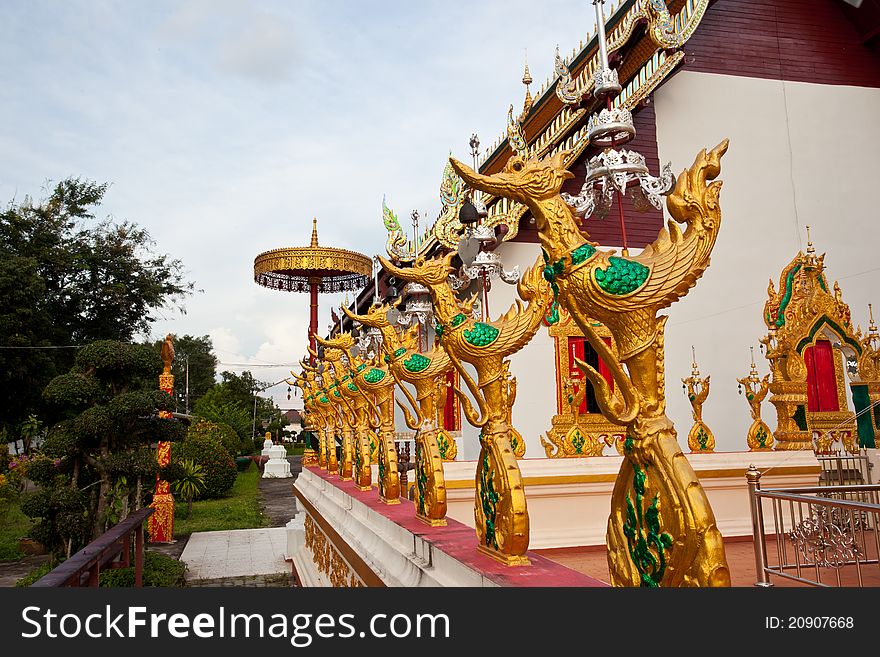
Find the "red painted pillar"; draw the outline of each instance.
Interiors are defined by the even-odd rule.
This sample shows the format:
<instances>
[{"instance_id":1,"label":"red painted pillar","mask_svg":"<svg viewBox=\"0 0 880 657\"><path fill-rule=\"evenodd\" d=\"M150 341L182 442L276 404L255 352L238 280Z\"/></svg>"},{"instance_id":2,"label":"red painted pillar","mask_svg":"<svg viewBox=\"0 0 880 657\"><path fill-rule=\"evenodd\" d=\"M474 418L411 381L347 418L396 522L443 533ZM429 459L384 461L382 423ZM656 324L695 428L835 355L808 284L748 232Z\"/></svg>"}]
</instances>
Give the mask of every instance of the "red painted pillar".
<instances>
[{"instance_id":1,"label":"red painted pillar","mask_svg":"<svg viewBox=\"0 0 880 657\"><path fill-rule=\"evenodd\" d=\"M318 287L320 283L320 278L309 278L310 300L310 314L309 333L308 337L312 351L317 352L317 345L315 337L318 329ZM315 366L314 357L311 357L311 364Z\"/></svg>"}]
</instances>

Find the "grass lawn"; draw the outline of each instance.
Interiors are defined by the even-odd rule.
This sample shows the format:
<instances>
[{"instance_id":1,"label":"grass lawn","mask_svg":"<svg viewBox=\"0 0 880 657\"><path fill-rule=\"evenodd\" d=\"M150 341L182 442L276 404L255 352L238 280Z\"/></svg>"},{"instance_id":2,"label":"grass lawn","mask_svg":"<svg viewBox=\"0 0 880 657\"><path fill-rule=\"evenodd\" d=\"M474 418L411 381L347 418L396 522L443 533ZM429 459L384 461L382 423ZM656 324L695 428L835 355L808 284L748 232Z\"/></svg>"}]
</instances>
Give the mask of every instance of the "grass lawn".
<instances>
[{"instance_id":1,"label":"grass lawn","mask_svg":"<svg viewBox=\"0 0 880 657\"><path fill-rule=\"evenodd\" d=\"M305 446L301 444L292 445L287 443L285 446L288 456L297 455L302 455L304 451Z\"/></svg>"},{"instance_id":2,"label":"grass lawn","mask_svg":"<svg viewBox=\"0 0 880 657\"><path fill-rule=\"evenodd\" d=\"M4 515L0 515L0 561L13 561L21 559L24 555L19 549L19 539L25 536L32 524L31 520L22 513L17 503Z\"/></svg>"},{"instance_id":3,"label":"grass lawn","mask_svg":"<svg viewBox=\"0 0 880 657\"><path fill-rule=\"evenodd\" d=\"M186 519L187 505L185 501L177 501L175 505L174 536L180 538L194 532L257 528L268 526L268 520L260 511L258 489L260 474L256 466L252 465L247 472L238 474L229 497L218 499L198 501L193 503L192 515L190 519Z\"/></svg>"}]
</instances>

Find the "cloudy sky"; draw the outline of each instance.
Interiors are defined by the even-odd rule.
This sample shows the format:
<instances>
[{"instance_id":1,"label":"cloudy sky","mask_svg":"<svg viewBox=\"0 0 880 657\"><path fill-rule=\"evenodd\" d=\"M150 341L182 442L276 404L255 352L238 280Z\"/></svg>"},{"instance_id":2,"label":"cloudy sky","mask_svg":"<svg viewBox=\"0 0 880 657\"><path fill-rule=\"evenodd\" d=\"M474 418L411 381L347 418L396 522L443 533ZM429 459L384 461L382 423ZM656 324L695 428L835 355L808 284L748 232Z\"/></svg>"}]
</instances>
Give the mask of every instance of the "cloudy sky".
<instances>
[{"instance_id":1,"label":"cloudy sky","mask_svg":"<svg viewBox=\"0 0 880 657\"><path fill-rule=\"evenodd\" d=\"M320 242L369 254L385 252L381 210L383 195L403 219L414 209L433 217L440 207L438 188L447 153L469 160L468 138L476 131L485 148L503 132L509 103L520 109L525 91L520 81L526 55L534 79L533 94L552 71L555 46L569 53L592 27L592 4L585 0L487 0L471 2L182 0L141 3L105 0L17 0L4 3L0 32L0 152L0 202L42 195L47 185L72 175L112 184L100 213L145 226L156 241L156 250L181 259L200 292L187 300L185 316L168 309L152 329L154 339L169 333L210 335L223 370L251 369L260 381L280 381L290 368L265 365L293 363L303 352L307 327L308 297L267 290L253 283L253 258L265 249L308 244L312 216L318 217ZM327 326L330 305L340 303L339 295L322 298L321 330ZM284 385L271 389L280 406L290 407Z\"/></svg>"}]
</instances>

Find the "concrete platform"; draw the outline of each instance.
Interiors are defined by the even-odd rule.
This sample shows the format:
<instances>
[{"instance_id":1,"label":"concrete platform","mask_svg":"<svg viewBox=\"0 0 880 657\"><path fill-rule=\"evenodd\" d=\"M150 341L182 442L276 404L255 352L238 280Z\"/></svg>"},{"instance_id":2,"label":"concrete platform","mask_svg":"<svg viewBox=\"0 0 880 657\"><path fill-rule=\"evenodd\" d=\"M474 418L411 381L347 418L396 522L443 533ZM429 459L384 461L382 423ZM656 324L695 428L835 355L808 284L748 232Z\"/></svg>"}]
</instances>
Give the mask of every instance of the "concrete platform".
<instances>
[{"instance_id":1,"label":"concrete platform","mask_svg":"<svg viewBox=\"0 0 880 657\"><path fill-rule=\"evenodd\" d=\"M194 581L257 575L286 574L291 573L291 564L286 559L287 538L286 531L283 527L207 532L197 532L192 534L180 558L188 567L186 578L187 582Z\"/></svg>"}]
</instances>

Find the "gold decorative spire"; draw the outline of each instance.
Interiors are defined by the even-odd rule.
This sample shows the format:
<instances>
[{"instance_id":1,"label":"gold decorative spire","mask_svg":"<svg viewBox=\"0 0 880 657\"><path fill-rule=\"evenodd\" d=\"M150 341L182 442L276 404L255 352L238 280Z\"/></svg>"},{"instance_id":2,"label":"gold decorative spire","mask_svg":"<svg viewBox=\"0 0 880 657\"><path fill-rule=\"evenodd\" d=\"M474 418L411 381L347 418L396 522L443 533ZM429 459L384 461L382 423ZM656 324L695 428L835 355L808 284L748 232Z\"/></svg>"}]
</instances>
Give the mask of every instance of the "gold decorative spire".
<instances>
[{"instance_id":1,"label":"gold decorative spire","mask_svg":"<svg viewBox=\"0 0 880 657\"><path fill-rule=\"evenodd\" d=\"M808 225L806 226L807 236L807 240L806 258L807 264L815 266L817 262L816 253L814 246L811 240L810 226Z\"/></svg>"},{"instance_id":2,"label":"gold decorative spire","mask_svg":"<svg viewBox=\"0 0 880 657\"><path fill-rule=\"evenodd\" d=\"M533 104L533 99L531 95L529 86L533 81L529 70L527 58L527 50L526 52L524 74L521 82L526 86L526 91L522 114L523 119Z\"/></svg>"},{"instance_id":3,"label":"gold decorative spire","mask_svg":"<svg viewBox=\"0 0 880 657\"><path fill-rule=\"evenodd\" d=\"M310 247L314 248L318 246L317 223L317 219L313 217L313 226L311 238L311 242Z\"/></svg>"}]
</instances>

